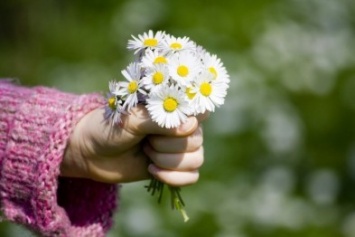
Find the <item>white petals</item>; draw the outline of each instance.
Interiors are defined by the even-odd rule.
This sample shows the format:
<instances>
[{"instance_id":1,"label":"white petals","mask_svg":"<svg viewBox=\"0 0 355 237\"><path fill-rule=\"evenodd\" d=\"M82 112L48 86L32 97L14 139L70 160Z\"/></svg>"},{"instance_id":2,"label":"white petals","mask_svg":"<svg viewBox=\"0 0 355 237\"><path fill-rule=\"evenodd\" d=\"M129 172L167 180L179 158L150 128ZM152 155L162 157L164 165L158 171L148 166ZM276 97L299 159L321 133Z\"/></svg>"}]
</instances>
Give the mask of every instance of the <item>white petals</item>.
<instances>
[{"instance_id":1,"label":"white petals","mask_svg":"<svg viewBox=\"0 0 355 237\"><path fill-rule=\"evenodd\" d=\"M186 50L190 50L195 48L195 43L191 41L190 41L188 37L176 37L171 35L167 35L166 34L165 39L160 47L161 48L163 52L171 52L173 53L182 51Z\"/></svg>"},{"instance_id":2,"label":"white petals","mask_svg":"<svg viewBox=\"0 0 355 237\"><path fill-rule=\"evenodd\" d=\"M128 81L120 82L119 81L119 85L120 89L119 89L117 94L121 96L125 101L123 105L123 109L130 110L130 109L138 104L138 93L146 94L145 93L145 92L141 87L141 68L139 64L137 63L132 63L128 65L128 67L124 70L122 70L122 74L126 79Z\"/></svg>"},{"instance_id":3,"label":"white petals","mask_svg":"<svg viewBox=\"0 0 355 237\"><path fill-rule=\"evenodd\" d=\"M157 48L161 46L163 38L165 37L165 33L161 31L159 31L154 35L152 30L149 30L148 33L144 33L143 35L138 35L138 39L134 36L132 36L133 40L130 40L129 39L127 48L133 50L135 50L135 54L143 50L148 48L151 49Z\"/></svg>"},{"instance_id":4,"label":"white petals","mask_svg":"<svg viewBox=\"0 0 355 237\"><path fill-rule=\"evenodd\" d=\"M146 76L142 79L142 83L145 89L152 92L153 91L157 90L161 87L168 84L169 82L170 77L168 67L164 65L160 64L158 64L158 65L147 68L146 72Z\"/></svg>"},{"instance_id":5,"label":"white petals","mask_svg":"<svg viewBox=\"0 0 355 237\"><path fill-rule=\"evenodd\" d=\"M169 87L165 86L160 89L150 94L150 96L147 100L147 108L153 120L158 123L161 127L174 128L185 122L190 111L189 103L184 99L184 94L177 86L173 86Z\"/></svg>"},{"instance_id":6,"label":"white petals","mask_svg":"<svg viewBox=\"0 0 355 237\"><path fill-rule=\"evenodd\" d=\"M217 56L208 52L201 46L197 45L187 37L177 37L166 34L162 31L154 32L150 30L137 37L133 36L128 42L127 48L134 51L137 56L136 60L128 65L126 69L122 70L122 75L127 80L119 82L109 81L110 98L108 98L106 117L116 122L120 120L121 113L127 113L129 109L140 103L145 105L152 119L162 127L169 128L174 128L185 122L188 116L206 112L207 111L214 112L216 107L223 105L230 81L229 76L221 60Z\"/></svg>"},{"instance_id":7,"label":"white petals","mask_svg":"<svg viewBox=\"0 0 355 237\"><path fill-rule=\"evenodd\" d=\"M178 85L182 86L186 86L191 84L196 77L200 72L202 68L201 66L201 62L191 53L187 51L185 51L178 54L176 54L171 58L171 62L169 65L169 72L171 76L172 79L176 81Z\"/></svg>"}]
</instances>

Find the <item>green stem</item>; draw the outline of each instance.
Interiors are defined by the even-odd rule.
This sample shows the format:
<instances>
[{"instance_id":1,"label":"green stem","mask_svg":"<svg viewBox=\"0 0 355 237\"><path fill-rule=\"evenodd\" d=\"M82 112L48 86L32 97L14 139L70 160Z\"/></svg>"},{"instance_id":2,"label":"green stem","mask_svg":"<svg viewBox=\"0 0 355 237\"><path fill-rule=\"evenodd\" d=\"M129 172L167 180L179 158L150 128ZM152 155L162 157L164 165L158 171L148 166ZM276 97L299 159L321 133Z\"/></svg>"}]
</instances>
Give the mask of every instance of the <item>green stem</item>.
<instances>
[{"instance_id":1,"label":"green stem","mask_svg":"<svg viewBox=\"0 0 355 237\"><path fill-rule=\"evenodd\" d=\"M171 198L173 209L175 209L179 211L182 216L184 220L184 222L186 222L190 219L189 218L184 208L185 205L180 194L180 188L169 186L169 189L171 194Z\"/></svg>"},{"instance_id":2,"label":"green stem","mask_svg":"<svg viewBox=\"0 0 355 237\"><path fill-rule=\"evenodd\" d=\"M168 186L170 192L171 204L172 209L175 209L179 211L183 218L184 222L188 222L189 218L184 208L185 204L180 193L180 188L178 187ZM149 192L153 197L157 191L158 194L158 203L160 203L163 197L164 183L163 183L158 180L154 178L152 178L149 185L144 187L146 187L148 192Z\"/></svg>"}]
</instances>

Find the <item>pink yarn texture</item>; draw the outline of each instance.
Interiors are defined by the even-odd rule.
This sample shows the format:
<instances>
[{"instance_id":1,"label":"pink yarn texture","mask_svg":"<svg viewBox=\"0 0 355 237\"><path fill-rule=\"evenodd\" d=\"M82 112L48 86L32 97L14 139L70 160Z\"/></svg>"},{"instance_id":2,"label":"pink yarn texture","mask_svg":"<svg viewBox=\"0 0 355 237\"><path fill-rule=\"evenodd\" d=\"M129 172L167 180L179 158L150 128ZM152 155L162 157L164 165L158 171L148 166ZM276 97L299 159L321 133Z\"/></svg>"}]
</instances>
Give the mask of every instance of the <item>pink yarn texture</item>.
<instances>
[{"instance_id":1,"label":"pink yarn texture","mask_svg":"<svg viewBox=\"0 0 355 237\"><path fill-rule=\"evenodd\" d=\"M118 186L113 184L106 184L90 180L75 178L67 178L59 177L59 168L70 135L78 121L87 113L103 105L105 102L99 94L76 95L62 92L55 89L43 87L35 87L31 88L15 85L7 80L0 80L0 199L2 211L6 219L26 226L41 236L52 237L104 237L113 223L112 216L117 207L118 193Z\"/></svg>"}]
</instances>

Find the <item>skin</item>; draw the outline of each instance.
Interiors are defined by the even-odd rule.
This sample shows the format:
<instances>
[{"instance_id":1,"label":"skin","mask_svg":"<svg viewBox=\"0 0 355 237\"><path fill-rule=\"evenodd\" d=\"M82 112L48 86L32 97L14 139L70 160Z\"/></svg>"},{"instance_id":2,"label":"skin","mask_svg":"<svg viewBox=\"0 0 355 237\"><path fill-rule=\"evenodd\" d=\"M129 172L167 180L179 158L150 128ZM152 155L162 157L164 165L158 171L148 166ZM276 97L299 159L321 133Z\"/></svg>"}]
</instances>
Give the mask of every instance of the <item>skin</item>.
<instances>
[{"instance_id":1,"label":"skin","mask_svg":"<svg viewBox=\"0 0 355 237\"><path fill-rule=\"evenodd\" d=\"M61 166L61 175L68 177L77 177L86 178L109 183L121 183L137 181L147 179L152 175L159 180L172 186L183 186L195 183L199 177L199 169L203 163L204 158L203 149L203 137L200 122L206 118L207 114L202 115L198 117L189 117L187 121L178 128L170 129L162 128L150 119L148 112L143 106L137 106L130 111L130 115L122 116L123 126L111 127L109 123L103 122L103 109L97 109L89 113L82 118L76 126L69 140Z\"/></svg>"}]
</instances>

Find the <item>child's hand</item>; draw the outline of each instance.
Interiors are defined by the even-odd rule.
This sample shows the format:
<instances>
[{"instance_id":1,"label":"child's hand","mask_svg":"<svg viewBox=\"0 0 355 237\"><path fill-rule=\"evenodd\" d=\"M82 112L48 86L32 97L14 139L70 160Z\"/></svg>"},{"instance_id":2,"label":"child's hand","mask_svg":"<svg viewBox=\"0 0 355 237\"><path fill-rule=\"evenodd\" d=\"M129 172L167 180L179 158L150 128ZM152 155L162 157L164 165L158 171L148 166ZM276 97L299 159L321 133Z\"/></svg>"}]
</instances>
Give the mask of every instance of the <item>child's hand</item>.
<instances>
[{"instance_id":1,"label":"child's hand","mask_svg":"<svg viewBox=\"0 0 355 237\"><path fill-rule=\"evenodd\" d=\"M181 186L195 183L198 179L198 170L204 160L202 142L203 144L202 130L197 119L194 117L189 118L187 122L179 127L174 129L168 129L162 128L151 120L146 110L143 106L137 106L131 110L131 114L122 117L123 122L122 127L117 127L111 128L109 123L103 122L103 109L97 109L84 116L79 122L75 128L68 145L61 166L61 175L69 177L82 177L104 182L115 183L128 182L141 180L149 178L149 173L153 175L158 179L172 186Z\"/></svg>"}]
</instances>

